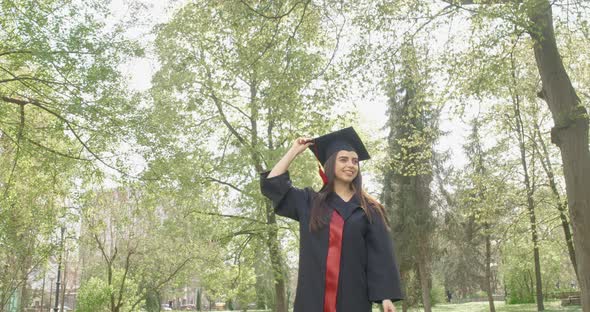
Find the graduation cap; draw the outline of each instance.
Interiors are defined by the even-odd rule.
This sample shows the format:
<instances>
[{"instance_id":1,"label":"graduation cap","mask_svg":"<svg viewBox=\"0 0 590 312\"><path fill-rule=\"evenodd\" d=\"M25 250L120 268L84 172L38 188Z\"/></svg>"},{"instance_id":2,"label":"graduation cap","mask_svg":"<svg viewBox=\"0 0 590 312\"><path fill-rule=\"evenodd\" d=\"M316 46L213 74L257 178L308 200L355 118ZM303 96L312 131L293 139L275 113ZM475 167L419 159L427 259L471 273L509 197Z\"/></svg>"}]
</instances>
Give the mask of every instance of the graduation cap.
<instances>
[{"instance_id":1,"label":"graduation cap","mask_svg":"<svg viewBox=\"0 0 590 312\"><path fill-rule=\"evenodd\" d=\"M357 152L359 162L371 158L362 141L356 132L352 127L348 127L313 139L314 144L309 147L320 163L319 168L320 175L324 183L327 184L328 180L322 168L322 167L330 156L335 153L342 150Z\"/></svg>"}]
</instances>

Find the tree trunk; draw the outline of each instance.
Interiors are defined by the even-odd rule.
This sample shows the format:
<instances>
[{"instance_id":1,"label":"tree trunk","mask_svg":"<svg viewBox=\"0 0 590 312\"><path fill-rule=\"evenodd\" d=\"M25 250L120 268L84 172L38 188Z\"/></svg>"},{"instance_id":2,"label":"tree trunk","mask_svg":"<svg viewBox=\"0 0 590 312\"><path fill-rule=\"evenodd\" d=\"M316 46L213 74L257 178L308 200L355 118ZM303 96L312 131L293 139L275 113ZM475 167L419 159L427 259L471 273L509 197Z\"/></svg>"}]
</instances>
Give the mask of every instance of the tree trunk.
<instances>
[{"instance_id":1,"label":"tree trunk","mask_svg":"<svg viewBox=\"0 0 590 312\"><path fill-rule=\"evenodd\" d=\"M526 191L527 207L529 213L529 217L533 249L535 273L536 295L537 311L544 311L541 270L540 265L540 259L538 241L538 235L536 223L535 205L533 196L534 192L534 187L531 182L529 174L526 155L525 134L524 126L520 109L520 97L516 90L512 90L512 100L513 104L516 129L514 129L518 141L520 153L520 159L524 175L524 182ZM517 79L514 59L511 55L511 73L515 83Z\"/></svg>"},{"instance_id":2,"label":"tree trunk","mask_svg":"<svg viewBox=\"0 0 590 312\"><path fill-rule=\"evenodd\" d=\"M44 303L45 289L46 277L46 273L45 271L43 272L44 276L43 279L41 292L40 305L40 310L42 311L46 310L44 308Z\"/></svg>"},{"instance_id":3,"label":"tree trunk","mask_svg":"<svg viewBox=\"0 0 590 312\"><path fill-rule=\"evenodd\" d=\"M65 301L65 294L67 285L67 281L68 259L68 254L67 250L64 250L65 256L64 254L63 269L63 277L61 287L62 287L61 294L61 311L64 311Z\"/></svg>"},{"instance_id":4,"label":"tree trunk","mask_svg":"<svg viewBox=\"0 0 590 312\"><path fill-rule=\"evenodd\" d=\"M517 100L516 116L519 142L521 158L521 162L524 173L524 181L526 190L527 202L527 209L528 207L531 234L533 245L533 249L535 273L537 311L544 311L542 286L542 282L538 241L538 236L536 222L535 205L533 197L534 190L531 184L528 172L528 167L526 157L524 139L524 133L522 127L522 121L520 117L520 113L518 107L518 102Z\"/></svg>"},{"instance_id":5,"label":"tree trunk","mask_svg":"<svg viewBox=\"0 0 590 312\"><path fill-rule=\"evenodd\" d=\"M268 223L268 238L267 243L273 271L276 301L275 310L277 312L287 312L288 306L285 294L285 280L283 271L282 259L278 242L278 230L276 222L276 218L271 204L268 202L266 203Z\"/></svg>"},{"instance_id":6,"label":"tree trunk","mask_svg":"<svg viewBox=\"0 0 590 312\"><path fill-rule=\"evenodd\" d=\"M486 234L485 238L486 246L486 267L485 271L486 279L486 290L488 297L489 306L490 312L496 312L495 307L493 295L492 281L491 264L491 238L489 234ZM489 225L485 222L484 227L486 231L489 230Z\"/></svg>"},{"instance_id":7,"label":"tree trunk","mask_svg":"<svg viewBox=\"0 0 590 312\"><path fill-rule=\"evenodd\" d=\"M28 285L26 277L25 278L21 287L21 295L20 302L18 310L21 312L24 312L26 309L26 307L28 300L29 295L28 290Z\"/></svg>"},{"instance_id":8,"label":"tree trunk","mask_svg":"<svg viewBox=\"0 0 590 312\"><path fill-rule=\"evenodd\" d=\"M573 239L570 228L570 224L567 218L566 213L567 203L562 200L556 183L553 169L548 150L541 133L539 125L535 121L535 133L538 137L538 141L541 148L539 151L539 156L543 168L548 178L549 184L557 203L557 209L559 212L565 239L567 246L570 260L574 269L577 279L579 280L574 246L573 243Z\"/></svg>"},{"instance_id":9,"label":"tree trunk","mask_svg":"<svg viewBox=\"0 0 590 312\"><path fill-rule=\"evenodd\" d=\"M432 233L433 231L432 224L427 223L423 226L418 249L418 270L422 293L422 300L424 307L424 312L431 312L432 310L431 296L430 295L432 286L431 279L432 277L430 268L432 256L431 242L433 237ZM432 209L430 201L431 197L430 184L432 180L432 174L430 170L430 173L420 175L413 177L415 189L413 193L415 197L415 209L423 213L418 215L418 216L432 220Z\"/></svg>"},{"instance_id":10,"label":"tree trunk","mask_svg":"<svg viewBox=\"0 0 590 312\"><path fill-rule=\"evenodd\" d=\"M196 309L197 311L201 311L202 310L201 305L201 298L202 292L201 294L201 290L200 286L197 290L196 299Z\"/></svg>"},{"instance_id":11,"label":"tree trunk","mask_svg":"<svg viewBox=\"0 0 590 312\"><path fill-rule=\"evenodd\" d=\"M53 279L50 279L51 282L50 283L49 300L48 299L49 304L48 304L50 311L52 308L52 302L53 286Z\"/></svg>"},{"instance_id":12,"label":"tree trunk","mask_svg":"<svg viewBox=\"0 0 590 312\"><path fill-rule=\"evenodd\" d=\"M402 300L402 312L408 312L409 309L408 300ZM405 277L406 273L400 268L400 280L405 281L407 280L406 275ZM409 287L408 283L403 283L402 288L403 286L404 293L406 294L406 298L409 291Z\"/></svg>"},{"instance_id":13,"label":"tree trunk","mask_svg":"<svg viewBox=\"0 0 590 312\"><path fill-rule=\"evenodd\" d=\"M266 220L268 229L267 234L268 236L267 243L275 286L275 311L280 312L287 312L289 306L286 295L285 271L281 254L281 248L279 244L277 219L271 203L267 200L265 204L266 212ZM252 134L251 138L252 152L252 158L254 161L257 172L263 172L262 163L259 156L254 149L258 144L258 129L257 124L258 112L258 108L255 104L256 95L255 80L250 84L251 108L250 106ZM272 129L275 121L270 119L268 129L268 147L271 151L274 147L272 137ZM271 112L269 108L269 117Z\"/></svg>"},{"instance_id":14,"label":"tree trunk","mask_svg":"<svg viewBox=\"0 0 590 312\"><path fill-rule=\"evenodd\" d=\"M555 125L552 131L552 142L560 148L563 164L570 217L573 227L574 242L578 271L578 276L581 289L581 297L583 312L590 312L590 193L588 189L590 182L590 158L588 129L589 125L587 111L581 103L565 69L557 48L554 33L551 5L548 0L538 0L537 5L531 8L529 14L535 28L531 33L534 42L534 52L538 69L540 74L543 88L540 94L547 103L552 114Z\"/></svg>"},{"instance_id":15,"label":"tree trunk","mask_svg":"<svg viewBox=\"0 0 590 312\"><path fill-rule=\"evenodd\" d=\"M420 280L422 295L422 300L424 308L424 312L432 312L432 307L430 295L430 291L431 287L430 282L430 271L428 267L428 260L431 256L425 252L423 253L425 254L419 255L418 266L418 276Z\"/></svg>"},{"instance_id":16,"label":"tree trunk","mask_svg":"<svg viewBox=\"0 0 590 312\"><path fill-rule=\"evenodd\" d=\"M542 281L540 263L540 257L539 252L538 243L534 243L534 254L535 276L535 281L537 286L536 289L536 293L537 311L544 311L544 307L542 287ZM537 241L536 225L534 225L535 219L534 210L531 215L531 227L534 228L533 233L533 239Z\"/></svg>"}]
</instances>

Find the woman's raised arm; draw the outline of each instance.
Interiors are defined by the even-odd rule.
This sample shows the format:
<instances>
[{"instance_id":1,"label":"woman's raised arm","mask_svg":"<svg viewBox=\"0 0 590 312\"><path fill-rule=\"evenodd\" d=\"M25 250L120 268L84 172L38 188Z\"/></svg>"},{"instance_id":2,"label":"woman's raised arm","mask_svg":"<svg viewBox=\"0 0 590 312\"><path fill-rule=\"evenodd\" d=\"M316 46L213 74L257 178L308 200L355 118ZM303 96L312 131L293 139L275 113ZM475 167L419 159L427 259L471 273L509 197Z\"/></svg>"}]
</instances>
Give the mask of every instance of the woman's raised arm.
<instances>
[{"instance_id":1,"label":"woman's raised arm","mask_svg":"<svg viewBox=\"0 0 590 312\"><path fill-rule=\"evenodd\" d=\"M286 172L292 161L308 147L313 144L310 138L305 138L301 137L296 139L291 147L287 152L280 160L272 169L266 178L271 178L282 174Z\"/></svg>"}]
</instances>

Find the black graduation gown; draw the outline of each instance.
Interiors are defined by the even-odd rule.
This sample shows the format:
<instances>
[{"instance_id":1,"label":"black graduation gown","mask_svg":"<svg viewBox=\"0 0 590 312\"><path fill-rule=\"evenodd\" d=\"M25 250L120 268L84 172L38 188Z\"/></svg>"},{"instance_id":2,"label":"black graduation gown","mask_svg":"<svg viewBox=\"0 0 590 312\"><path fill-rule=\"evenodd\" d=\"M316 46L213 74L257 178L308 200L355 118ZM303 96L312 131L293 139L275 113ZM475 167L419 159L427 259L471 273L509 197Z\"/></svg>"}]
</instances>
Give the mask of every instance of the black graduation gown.
<instances>
[{"instance_id":1,"label":"black graduation gown","mask_svg":"<svg viewBox=\"0 0 590 312\"><path fill-rule=\"evenodd\" d=\"M336 209L344 221L342 236L339 277L337 286L336 305L336 312L370 312L372 302L380 302L385 299L396 301L403 299L400 282L399 272L396 265L391 237L383 221L375 214L372 222L368 221L364 211L355 197L347 203L336 194L331 194L329 198L331 209ZM271 178L267 178L268 172L263 172L261 176L261 192L272 201L275 211L279 215L300 221L300 246L298 280L294 308L294 312L323 312L326 276L326 262L328 251L330 230L328 225L318 232L310 232L309 225L313 190L309 188L301 189L293 187L288 172Z\"/></svg>"}]
</instances>

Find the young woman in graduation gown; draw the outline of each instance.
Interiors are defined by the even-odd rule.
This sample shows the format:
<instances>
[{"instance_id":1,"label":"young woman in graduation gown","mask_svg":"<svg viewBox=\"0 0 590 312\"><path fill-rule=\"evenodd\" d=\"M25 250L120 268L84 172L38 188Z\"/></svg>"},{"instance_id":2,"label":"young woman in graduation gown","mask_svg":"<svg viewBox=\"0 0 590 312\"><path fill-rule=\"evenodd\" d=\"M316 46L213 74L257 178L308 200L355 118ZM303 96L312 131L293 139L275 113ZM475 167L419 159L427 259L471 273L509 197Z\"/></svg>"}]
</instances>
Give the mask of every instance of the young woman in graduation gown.
<instances>
[{"instance_id":1,"label":"young woman in graduation gown","mask_svg":"<svg viewBox=\"0 0 590 312\"><path fill-rule=\"evenodd\" d=\"M296 220L300 223L300 247L298 281L294 307L294 312L371 312L372 303L382 303L385 312L395 312L394 302L403 299L398 269L395 262L393 248L383 207L363 190L359 161L370 158L362 143L351 127L315 139L303 138L296 139L291 148L271 170L261 174L261 192L272 201L276 214ZM287 170L291 162L309 146L323 166L325 173L321 170L325 185L318 193L309 188L301 189L293 186Z\"/></svg>"}]
</instances>

